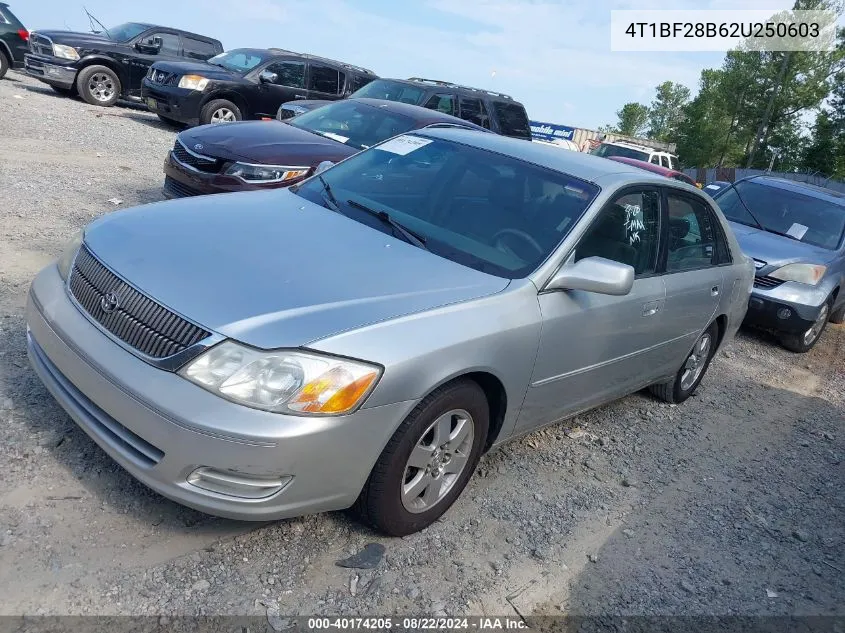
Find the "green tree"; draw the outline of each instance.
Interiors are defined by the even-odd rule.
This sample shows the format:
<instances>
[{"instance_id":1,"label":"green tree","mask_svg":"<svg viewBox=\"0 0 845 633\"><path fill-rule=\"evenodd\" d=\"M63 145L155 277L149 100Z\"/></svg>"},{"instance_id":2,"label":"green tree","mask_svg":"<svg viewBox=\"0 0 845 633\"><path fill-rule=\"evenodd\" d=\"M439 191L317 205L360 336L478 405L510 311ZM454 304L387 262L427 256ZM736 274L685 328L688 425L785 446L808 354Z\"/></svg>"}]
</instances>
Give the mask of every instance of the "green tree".
<instances>
[{"instance_id":1,"label":"green tree","mask_svg":"<svg viewBox=\"0 0 845 633\"><path fill-rule=\"evenodd\" d=\"M836 168L836 156L839 143L838 143L836 126L827 111L822 110L818 115L814 124L810 143L805 149L803 160L803 167L808 170L831 176L835 176Z\"/></svg>"},{"instance_id":2,"label":"green tree","mask_svg":"<svg viewBox=\"0 0 845 633\"><path fill-rule=\"evenodd\" d=\"M637 137L644 135L649 116L649 111L648 107L640 103L634 102L627 103L617 112L618 122L616 129L617 133L628 136Z\"/></svg>"},{"instance_id":3,"label":"green tree","mask_svg":"<svg viewBox=\"0 0 845 633\"><path fill-rule=\"evenodd\" d=\"M666 142L672 140L676 137L680 123L684 120L684 107L690 99L690 89L683 85L667 81L656 87L656 95L649 109L649 115L648 120L649 126L648 137Z\"/></svg>"}]
</instances>

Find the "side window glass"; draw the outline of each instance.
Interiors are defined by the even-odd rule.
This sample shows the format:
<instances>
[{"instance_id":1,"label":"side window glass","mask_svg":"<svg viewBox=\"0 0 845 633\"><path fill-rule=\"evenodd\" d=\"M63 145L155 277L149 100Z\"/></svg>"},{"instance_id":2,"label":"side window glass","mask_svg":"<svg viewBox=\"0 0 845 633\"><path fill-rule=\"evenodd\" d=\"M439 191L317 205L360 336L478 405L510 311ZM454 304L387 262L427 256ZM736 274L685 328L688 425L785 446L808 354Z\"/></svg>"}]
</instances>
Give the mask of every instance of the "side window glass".
<instances>
[{"instance_id":1,"label":"side window glass","mask_svg":"<svg viewBox=\"0 0 845 633\"><path fill-rule=\"evenodd\" d=\"M179 56L181 51L181 43L179 35L168 33L155 33L144 38L144 43L150 46L157 46L157 40L161 40L161 46L158 51L158 55Z\"/></svg>"},{"instance_id":2,"label":"side window glass","mask_svg":"<svg viewBox=\"0 0 845 633\"><path fill-rule=\"evenodd\" d=\"M312 64L310 70L309 89L318 92L335 95L340 94L340 73L334 68L327 66Z\"/></svg>"},{"instance_id":3,"label":"side window glass","mask_svg":"<svg viewBox=\"0 0 845 633\"><path fill-rule=\"evenodd\" d=\"M269 65L266 70L277 75L276 85L294 88L305 88L305 67L304 63L294 62L277 62Z\"/></svg>"},{"instance_id":4,"label":"side window glass","mask_svg":"<svg viewBox=\"0 0 845 633\"><path fill-rule=\"evenodd\" d=\"M661 155L661 163L663 167L670 168L671 170L671 165L668 156L663 155L662 157Z\"/></svg>"},{"instance_id":5,"label":"side window glass","mask_svg":"<svg viewBox=\"0 0 845 633\"><path fill-rule=\"evenodd\" d=\"M485 128L490 129L489 116L483 103L480 99L473 98L461 97L460 102L460 118Z\"/></svg>"},{"instance_id":6,"label":"side window glass","mask_svg":"<svg viewBox=\"0 0 845 633\"><path fill-rule=\"evenodd\" d=\"M624 193L604 208L593 222L577 247L575 253L575 261L592 256L598 256L632 266L637 276L647 275L655 272L658 252L660 207L660 197L658 191L648 191Z\"/></svg>"},{"instance_id":7,"label":"side window glass","mask_svg":"<svg viewBox=\"0 0 845 633\"><path fill-rule=\"evenodd\" d=\"M659 156L655 154L651 155L649 162L651 162L650 163L659 165Z\"/></svg>"},{"instance_id":8,"label":"side window glass","mask_svg":"<svg viewBox=\"0 0 845 633\"><path fill-rule=\"evenodd\" d=\"M668 249L667 272L674 272L704 268L720 263L716 236L718 232L714 218L704 203L669 192L667 197L668 205Z\"/></svg>"},{"instance_id":9,"label":"side window glass","mask_svg":"<svg viewBox=\"0 0 845 633\"><path fill-rule=\"evenodd\" d=\"M455 101L453 95L445 94L437 94L431 96L424 106L429 109L453 116L455 115Z\"/></svg>"},{"instance_id":10,"label":"side window glass","mask_svg":"<svg viewBox=\"0 0 845 633\"><path fill-rule=\"evenodd\" d=\"M183 56L191 59L206 60L217 54L215 46L211 43L189 37L183 37Z\"/></svg>"}]
</instances>

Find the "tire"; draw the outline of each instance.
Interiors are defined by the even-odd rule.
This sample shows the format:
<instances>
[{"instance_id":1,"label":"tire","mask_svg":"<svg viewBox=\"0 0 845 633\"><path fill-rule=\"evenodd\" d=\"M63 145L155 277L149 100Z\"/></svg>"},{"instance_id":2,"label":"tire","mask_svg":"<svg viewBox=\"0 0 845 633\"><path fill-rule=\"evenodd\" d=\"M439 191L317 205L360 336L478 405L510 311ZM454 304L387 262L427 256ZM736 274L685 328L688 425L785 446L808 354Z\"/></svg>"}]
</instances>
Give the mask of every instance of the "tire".
<instances>
[{"instance_id":1,"label":"tire","mask_svg":"<svg viewBox=\"0 0 845 633\"><path fill-rule=\"evenodd\" d=\"M830 318L830 312L831 300L824 305L816 321L809 329L802 333L796 334L778 333L778 338L782 346L788 350L797 353L805 353L811 350L820 339Z\"/></svg>"},{"instance_id":2,"label":"tire","mask_svg":"<svg viewBox=\"0 0 845 633\"><path fill-rule=\"evenodd\" d=\"M59 95L67 97L73 96L74 92L74 88L68 88L52 85L49 86L53 91Z\"/></svg>"},{"instance_id":3,"label":"tire","mask_svg":"<svg viewBox=\"0 0 845 633\"><path fill-rule=\"evenodd\" d=\"M79 94L83 100L92 105L104 107L109 107L114 105L122 94L122 85L116 73L106 66L94 65L85 68L78 73L76 86Z\"/></svg>"},{"instance_id":4,"label":"tire","mask_svg":"<svg viewBox=\"0 0 845 633\"><path fill-rule=\"evenodd\" d=\"M464 380L440 387L419 403L398 428L379 457L354 507L357 514L366 522L387 535L402 536L422 530L443 515L460 495L476 468L486 441L489 425L489 405L483 391L475 382ZM443 441L448 430L455 443L446 449L437 440ZM438 464L438 475L429 475L432 463ZM411 464L412 452L420 461L420 467ZM463 463L455 456L465 456ZM424 499L435 494L436 498Z\"/></svg>"},{"instance_id":5,"label":"tire","mask_svg":"<svg viewBox=\"0 0 845 633\"><path fill-rule=\"evenodd\" d=\"M835 311L831 312L829 320L831 323L838 324L842 324L845 320L845 302L843 305Z\"/></svg>"},{"instance_id":6,"label":"tire","mask_svg":"<svg viewBox=\"0 0 845 633\"><path fill-rule=\"evenodd\" d=\"M202 107L200 114L200 124L222 123L238 121L242 120L243 116L241 111L233 102L223 99L216 99L209 102Z\"/></svg>"},{"instance_id":7,"label":"tire","mask_svg":"<svg viewBox=\"0 0 845 633\"><path fill-rule=\"evenodd\" d=\"M690 397L695 391L706 373L715 352L718 336L718 326L714 321L699 337L672 381L650 386L649 389L656 397L669 403L681 403ZM702 346L706 344L706 350Z\"/></svg>"},{"instance_id":8,"label":"tire","mask_svg":"<svg viewBox=\"0 0 845 633\"><path fill-rule=\"evenodd\" d=\"M10 66L10 62L5 53L0 49L0 79L3 79L7 72Z\"/></svg>"}]
</instances>

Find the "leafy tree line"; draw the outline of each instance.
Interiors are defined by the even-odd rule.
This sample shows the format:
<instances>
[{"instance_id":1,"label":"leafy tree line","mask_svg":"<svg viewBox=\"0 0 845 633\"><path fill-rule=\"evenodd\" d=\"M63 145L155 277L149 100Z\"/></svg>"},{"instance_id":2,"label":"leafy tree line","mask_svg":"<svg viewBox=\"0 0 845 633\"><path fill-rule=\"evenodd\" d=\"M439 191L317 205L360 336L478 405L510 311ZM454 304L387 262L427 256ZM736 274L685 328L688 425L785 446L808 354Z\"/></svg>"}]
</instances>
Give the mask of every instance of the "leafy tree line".
<instances>
[{"instance_id":1,"label":"leafy tree line","mask_svg":"<svg viewBox=\"0 0 845 633\"><path fill-rule=\"evenodd\" d=\"M720 68L702 70L697 95L690 99L690 88L667 80L658 86L651 104L627 103L617 112L618 122L604 130L676 143L679 157L683 165L703 167L724 166L766 168L771 164L776 171L807 171L845 180L845 29L839 29L837 50L828 52L766 51L743 49L728 52ZM842 9L841 0L797 0L793 9ZM805 124L814 117L814 124Z\"/></svg>"}]
</instances>

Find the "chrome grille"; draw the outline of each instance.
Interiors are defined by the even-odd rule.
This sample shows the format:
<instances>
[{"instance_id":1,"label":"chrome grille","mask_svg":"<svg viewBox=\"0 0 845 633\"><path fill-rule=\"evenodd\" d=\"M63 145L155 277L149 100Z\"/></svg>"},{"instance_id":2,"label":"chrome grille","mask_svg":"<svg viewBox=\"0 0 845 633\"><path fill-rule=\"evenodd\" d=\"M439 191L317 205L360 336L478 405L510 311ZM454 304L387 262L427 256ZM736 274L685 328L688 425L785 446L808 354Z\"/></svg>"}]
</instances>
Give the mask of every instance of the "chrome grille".
<instances>
[{"instance_id":1,"label":"chrome grille","mask_svg":"<svg viewBox=\"0 0 845 633\"><path fill-rule=\"evenodd\" d=\"M148 74L148 77L152 83L163 85L177 85L178 74L177 74L154 68L151 68Z\"/></svg>"},{"instance_id":2,"label":"chrome grille","mask_svg":"<svg viewBox=\"0 0 845 633\"><path fill-rule=\"evenodd\" d=\"M209 336L209 332L186 320L144 295L115 275L102 264L84 246L80 249L70 276L69 286L72 294L84 310L104 328L117 338L143 354L156 359L166 358L184 350Z\"/></svg>"},{"instance_id":3,"label":"chrome grille","mask_svg":"<svg viewBox=\"0 0 845 633\"><path fill-rule=\"evenodd\" d=\"M759 276L754 278L754 287L765 289L769 289L774 288L782 284L783 281L772 277L766 276Z\"/></svg>"},{"instance_id":4,"label":"chrome grille","mask_svg":"<svg viewBox=\"0 0 845 633\"><path fill-rule=\"evenodd\" d=\"M45 36L41 36L35 33L32 33L29 40L30 50L33 54L52 57L53 56L52 41Z\"/></svg>"},{"instance_id":5,"label":"chrome grille","mask_svg":"<svg viewBox=\"0 0 845 633\"><path fill-rule=\"evenodd\" d=\"M211 173L215 173L219 172L221 165L221 161L210 157L206 157L189 150L178 140L174 143L173 155L176 160L186 166L202 172Z\"/></svg>"}]
</instances>

